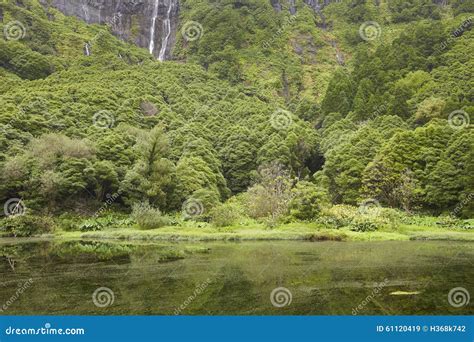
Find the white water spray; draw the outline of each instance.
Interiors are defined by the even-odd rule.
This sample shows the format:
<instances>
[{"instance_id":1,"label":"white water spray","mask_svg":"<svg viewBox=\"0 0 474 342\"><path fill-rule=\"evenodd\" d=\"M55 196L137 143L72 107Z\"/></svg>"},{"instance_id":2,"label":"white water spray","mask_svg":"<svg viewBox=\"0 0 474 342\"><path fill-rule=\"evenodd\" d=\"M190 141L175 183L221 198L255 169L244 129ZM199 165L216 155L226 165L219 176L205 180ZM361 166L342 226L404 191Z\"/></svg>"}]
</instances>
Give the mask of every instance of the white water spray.
<instances>
[{"instance_id":1,"label":"white water spray","mask_svg":"<svg viewBox=\"0 0 474 342\"><path fill-rule=\"evenodd\" d=\"M90 18L88 6L85 4L83 5L82 6L82 10L83 10L86 22L89 22Z\"/></svg>"},{"instance_id":2,"label":"white water spray","mask_svg":"<svg viewBox=\"0 0 474 342\"><path fill-rule=\"evenodd\" d=\"M89 43L85 43L84 47L84 51L86 56L90 56L91 54L90 49L90 45Z\"/></svg>"},{"instance_id":3,"label":"white water spray","mask_svg":"<svg viewBox=\"0 0 474 342\"><path fill-rule=\"evenodd\" d=\"M153 12L152 24L150 30L150 35L149 51L153 56L155 45L155 29L156 21L158 16L158 12L159 0L155 0L155 2Z\"/></svg>"},{"instance_id":4,"label":"white water spray","mask_svg":"<svg viewBox=\"0 0 474 342\"><path fill-rule=\"evenodd\" d=\"M173 6L173 1L169 0L169 2L166 19L163 22L163 35L161 47L158 59L159 61L163 61L164 60L166 56L166 52L170 35L171 35L171 20L170 22L171 13Z\"/></svg>"}]
</instances>

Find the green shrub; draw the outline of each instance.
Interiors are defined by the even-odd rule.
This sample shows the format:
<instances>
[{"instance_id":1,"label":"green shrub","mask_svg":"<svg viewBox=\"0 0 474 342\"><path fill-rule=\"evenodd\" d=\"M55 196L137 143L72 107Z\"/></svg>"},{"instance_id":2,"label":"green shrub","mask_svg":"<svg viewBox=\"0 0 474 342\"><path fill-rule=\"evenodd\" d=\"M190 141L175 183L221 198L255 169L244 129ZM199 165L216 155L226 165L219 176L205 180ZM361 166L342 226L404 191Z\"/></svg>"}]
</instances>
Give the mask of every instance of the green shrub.
<instances>
[{"instance_id":1,"label":"green shrub","mask_svg":"<svg viewBox=\"0 0 474 342\"><path fill-rule=\"evenodd\" d=\"M54 222L51 218L47 217L38 216L32 215L23 215L19 216L13 216L5 218L1 221L1 226L3 231L4 231L9 235L16 237L28 237L47 233L52 232L54 226Z\"/></svg>"},{"instance_id":2,"label":"green shrub","mask_svg":"<svg viewBox=\"0 0 474 342\"><path fill-rule=\"evenodd\" d=\"M4 67L8 70L10 70L19 76L23 78L32 80L46 77L54 71L54 67L50 60L46 57L37 52L31 50L17 42L6 42L0 41L0 48L2 51L0 54L0 66Z\"/></svg>"},{"instance_id":3,"label":"green shrub","mask_svg":"<svg viewBox=\"0 0 474 342\"><path fill-rule=\"evenodd\" d=\"M108 243L93 241L95 242L87 241L68 241L54 246L52 254L64 259L71 259L77 262L78 260L90 258L101 260L110 260L118 258L124 258L129 256L133 249L133 246L122 244Z\"/></svg>"},{"instance_id":4,"label":"green shrub","mask_svg":"<svg viewBox=\"0 0 474 342\"><path fill-rule=\"evenodd\" d=\"M319 215L321 208L325 203L324 194L318 186L310 182L304 181L300 181L292 190L292 198L289 204L290 216L298 220L311 220L315 218Z\"/></svg>"},{"instance_id":5,"label":"green shrub","mask_svg":"<svg viewBox=\"0 0 474 342\"><path fill-rule=\"evenodd\" d=\"M377 217L381 218L382 219L387 223L398 224L404 220L405 218L409 216L410 215L406 213L396 209L390 208L378 208L378 212Z\"/></svg>"},{"instance_id":6,"label":"green shrub","mask_svg":"<svg viewBox=\"0 0 474 342\"><path fill-rule=\"evenodd\" d=\"M452 229L457 229L455 228L462 229L472 229L472 226L467 222L452 216L441 216L437 218L436 224L445 228Z\"/></svg>"},{"instance_id":7,"label":"green shrub","mask_svg":"<svg viewBox=\"0 0 474 342\"><path fill-rule=\"evenodd\" d=\"M67 231L74 231L78 230L78 226L77 222L78 218L76 216L67 214L64 214L59 217L58 221L58 225L62 230Z\"/></svg>"},{"instance_id":8,"label":"green shrub","mask_svg":"<svg viewBox=\"0 0 474 342\"><path fill-rule=\"evenodd\" d=\"M242 216L242 208L238 205L234 203L225 203L215 208L211 212L211 223L218 227L224 227L231 226L237 223Z\"/></svg>"},{"instance_id":9,"label":"green shrub","mask_svg":"<svg viewBox=\"0 0 474 342\"><path fill-rule=\"evenodd\" d=\"M202 221L208 222L210 219L210 214L213 208L219 205L219 196L217 192L213 190L205 189L200 189L193 192L192 196L185 201L182 206L182 215L185 220Z\"/></svg>"},{"instance_id":10,"label":"green shrub","mask_svg":"<svg viewBox=\"0 0 474 342\"><path fill-rule=\"evenodd\" d=\"M378 226L376 222L375 222L369 218L359 217L361 218L357 218L351 223L350 228L352 231L361 232L367 232L374 231L378 230Z\"/></svg>"},{"instance_id":11,"label":"green shrub","mask_svg":"<svg viewBox=\"0 0 474 342\"><path fill-rule=\"evenodd\" d=\"M61 216L60 221L60 227L65 231L96 231L101 230L107 227L128 227L133 225L134 223L133 219L128 215L127 216L118 214L114 215L110 214L106 216L100 217L92 217L85 219L79 216L65 214Z\"/></svg>"},{"instance_id":12,"label":"green shrub","mask_svg":"<svg viewBox=\"0 0 474 342\"><path fill-rule=\"evenodd\" d=\"M89 218L91 219L87 219L80 223L78 227L80 231L96 231L101 230L104 228L104 224L98 220L94 218Z\"/></svg>"},{"instance_id":13,"label":"green shrub","mask_svg":"<svg viewBox=\"0 0 474 342\"><path fill-rule=\"evenodd\" d=\"M318 218L317 217L316 222L327 227L340 228L346 225L341 221L333 217L326 216L322 216Z\"/></svg>"},{"instance_id":14,"label":"green shrub","mask_svg":"<svg viewBox=\"0 0 474 342\"><path fill-rule=\"evenodd\" d=\"M137 223L140 228L145 229L153 229L162 227L170 224L170 221L168 217L163 216L160 210L151 206L147 203L135 203L132 208L132 217Z\"/></svg>"},{"instance_id":15,"label":"green shrub","mask_svg":"<svg viewBox=\"0 0 474 342\"><path fill-rule=\"evenodd\" d=\"M346 205L335 205L331 207L323 210L322 209L321 216L318 220L318 222L325 224L331 225L337 228L339 228L350 225L355 218L360 215L357 208L352 206Z\"/></svg>"}]
</instances>

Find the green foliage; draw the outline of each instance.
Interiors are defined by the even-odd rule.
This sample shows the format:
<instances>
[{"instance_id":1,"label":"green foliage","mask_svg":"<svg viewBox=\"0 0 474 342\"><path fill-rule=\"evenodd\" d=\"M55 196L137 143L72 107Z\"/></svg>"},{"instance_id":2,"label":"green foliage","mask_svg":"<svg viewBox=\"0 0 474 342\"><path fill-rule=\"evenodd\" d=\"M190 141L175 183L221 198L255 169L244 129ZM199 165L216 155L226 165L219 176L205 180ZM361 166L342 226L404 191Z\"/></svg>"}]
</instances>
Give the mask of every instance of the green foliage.
<instances>
[{"instance_id":1,"label":"green foliage","mask_svg":"<svg viewBox=\"0 0 474 342\"><path fill-rule=\"evenodd\" d=\"M422 18L440 19L440 11L437 5L433 1L429 0L390 0L389 5L394 22L406 22L411 21Z\"/></svg>"},{"instance_id":2,"label":"green foliage","mask_svg":"<svg viewBox=\"0 0 474 342\"><path fill-rule=\"evenodd\" d=\"M211 212L211 223L217 227L225 227L234 225L242 218L243 214L243 208L236 203L232 203L228 202L215 207Z\"/></svg>"},{"instance_id":3,"label":"green foliage","mask_svg":"<svg viewBox=\"0 0 474 342\"><path fill-rule=\"evenodd\" d=\"M35 51L26 48L22 45L16 42L5 42L0 39L0 65L6 69L11 71L21 77L25 79L33 80L47 77L49 75L54 71L54 67L48 58Z\"/></svg>"},{"instance_id":4,"label":"green foliage","mask_svg":"<svg viewBox=\"0 0 474 342\"><path fill-rule=\"evenodd\" d=\"M126 202L130 204L137 201L147 201L165 210L167 198L166 188L170 186L173 168L173 164L169 160L165 158L168 150L168 144L167 139L161 127L158 126L149 131L139 131L137 134L137 141L134 147L136 152L136 161L134 165L125 175L121 190L123 192Z\"/></svg>"},{"instance_id":5,"label":"green foliage","mask_svg":"<svg viewBox=\"0 0 474 342\"><path fill-rule=\"evenodd\" d=\"M356 208L352 206L346 205L335 205L328 208L324 208L321 213L321 217L318 220L320 223L338 228L344 227L350 225L354 219L356 217L360 214Z\"/></svg>"},{"instance_id":6,"label":"green foliage","mask_svg":"<svg viewBox=\"0 0 474 342\"><path fill-rule=\"evenodd\" d=\"M78 229L81 231L96 231L101 230L105 227L104 226L101 222L94 219L88 219L86 220L85 220L79 224Z\"/></svg>"},{"instance_id":7,"label":"green foliage","mask_svg":"<svg viewBox=\"0 0 474 342\"><path fill-rule=\"evenodd\" d=\"M247 211L250 217L257 219L265 219L268 225L273 226L285 215L288 213L291 196L292 181L286 169L280 163L272 163L262 168L259 173L259 183L251 187L245 195Z\"/></svg>"},{"instance_id":8,"label":"green foliage","mask_svg":"<svg viewBox=\"0 0 474 342\"><path fill-rule=\"evenodd\" d=\"M367 218L357 218L351 222L350 228L352 231L361 232L369 232L378 230L378 227L376 223L371 220Z\"/></svg>"},{"instance_id":9,"label":"green foliage","mask_svg":"<svg viewBox=\"0 0 474 342\"><path fill-rule=\"evenodd\" d=\"M132 217L137 223L140 228L145 229L153 229L162 227L170 224L170 221L167 217L163 216L160 210L151 206L150 204L146 203L137 203L132 206Z\"/></svg>"},{"instance_id":10,"label":"green foliage","mask_svg":"<svg viewBox=\"0 0 474 342\"><path fill-rule=\"evenodd\" d=\"M178 33L172 61L161 63L153 60L146 51L115 38L106 26L86 24L32 0L1 2L2 32L8 22L18 20L25 26L27 35L18 41L0 39L0 199L23 198L33 213L52 214L68 212L84 215L118 209L129 211L134 203L150 203L133 207L137 223L144 228L160 227L169 223L164 213L182 213L183 205L191 199L199 203L197 215L190 215L193 221L214 221L216 225L229 225L237 219L230 203L219 204L242 192L246 199L242 214L274 224L285 218L295 220L318 220L338 227L350 225L354 217L339 211L353 212L355 208L336 204L355 205L367 198L377 198L383 205L407 211L452 212L461 217L472 217L474 210L471 194L474 187L473 127L455 128L447 120L452 112L459 109L472 118L474 50L470 2L456 0L443 7L430 0L391 1L379 4L361 0L330 3L320 14L298 0L297 15L291 16L286 5L278 14L268 1L250 0L244 2L187 0L180 1L181 24L191 20L201 23L205 32L195 41L187 41ZM376 41L362 41L357 32L362 21L378 21L383 33ZM81 230L97 230L117 224L96 218L84 221ZM290 111L282 128L273 115ZM92 56L83 56L84 42L92 42Z\"/></svg>"},{"instance_id":11,"label":"green foliage","mask_svg":"<svg viewBox=\"0 0 474 342\"><path fill-rule=\"evenodd\" d=\"M473 229L474 227L467 222L452 216L440 216L436 222L436 224L444 228L455 229Z\"/></svg>"},{"instance_id":12,"label":"green foliage","mask_svg":"<svg viewBox=\"0 0 474 342\"><path fill-rule=\"evenodd\" d=\"M26 214L27 215L23 215L11 216L4 218L0 221L1 229L8 234L15 237L27 237L44 234L51 233L54 228L54 221L49 217L42 216L38 216Z\"/></svg>"},{"instance_id":13,"label":"green foliage","mask_svg":"<svg viewBox=\"0 0 474 342\"><path fill-rule=\"evenodd\" d=\"M70 260L81 261L85 259L110 260L119 259L129 257L130 253L134 250L133 246L92 241L70 241L61 243L54 246L51 254L60 257L61 259Z\"/></svg>"},{"instance_id":14,"label":"green foliage","mask_svg":"<svg viewBox=\"0 0 474 342\"><path fill-rule=\"evenodd\" d=\"M328 205L328 202L322 189L313 183L306 181L299 181L292 190L292 197L289 204L290 216L295 219L300 220L312 220L318 217L323 206Z\"/></svg>"}]
</instances>

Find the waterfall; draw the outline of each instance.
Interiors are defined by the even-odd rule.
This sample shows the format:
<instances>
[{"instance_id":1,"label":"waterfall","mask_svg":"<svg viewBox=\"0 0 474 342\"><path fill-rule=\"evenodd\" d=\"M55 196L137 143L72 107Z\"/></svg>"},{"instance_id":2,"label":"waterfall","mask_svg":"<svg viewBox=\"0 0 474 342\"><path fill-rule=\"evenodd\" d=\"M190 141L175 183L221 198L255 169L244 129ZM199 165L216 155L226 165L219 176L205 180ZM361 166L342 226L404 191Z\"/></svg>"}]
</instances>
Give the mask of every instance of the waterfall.
<instances>
[{"instance_id":1,"label":"waterfall","mask_svg":"<svg viewBox=\"0 0 474 342\"><path fill-rule=\"evenodd\" d=\"M170 35L171 35L171 20L170 22L171 13L173 5L173 2L174 1L170 0L166 18L163 22L163 34L162 43L158 59L159 61L163 61L164 60L166 56L166 52Z\"/></svg>"},{"instance_id":2,"label":"waterfall","mask_svg":"<svg viewBox=\"0 0 474 342\"><path fill-rule=\"evenodd\" d=\"M159 0L155 0L154 8L153 11L152 24L150 30L150 37L149 50L150 54L154 55L155 41L155 28L156 22L158 15Z\"/></svg>"},{"instance_id":3,"label":"waterfall","mask_svg":"<svg viewBox=\"0 0 474 342\"><path fill-rule=\"evenodd\" d=\"M83 4L82 7L83 13L84 11L85 21L88 22L89 22L90 18L89 11L87 4Z\"/></svg>"},{"instance_id":4,"label":"waterfall","mask_svg":"<svg viewBox=\"0 0 474 342\"><path fill-rule=\"evenodd\" d=\"M84 48L84 53L86 56L90 56L91 54L90 49L90 45L89 43L85 43Z\"/></svg>"}]
</instances>

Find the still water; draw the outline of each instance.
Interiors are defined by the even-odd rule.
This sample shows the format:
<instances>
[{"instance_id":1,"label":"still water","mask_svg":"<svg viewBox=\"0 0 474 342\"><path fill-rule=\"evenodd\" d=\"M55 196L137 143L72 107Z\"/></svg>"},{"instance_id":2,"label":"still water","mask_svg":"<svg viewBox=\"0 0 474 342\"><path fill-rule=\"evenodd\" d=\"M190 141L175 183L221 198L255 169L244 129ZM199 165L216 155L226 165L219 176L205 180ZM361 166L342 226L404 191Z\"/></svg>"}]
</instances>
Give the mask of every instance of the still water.
<instances>
[{"instance_id":1,"label":"still water","mask_svg":"<svg viewBox=\"0 0 474 342\"><path fill-rule=\"evenodd\" d=\"M0 239L0 309L6 304L1 315L51 314L151 315L169 314L196 315L306 315L433 314L474 314L473 299L458 308L449 303L448 294L452 288L461 287L474 297L474 243L412 241L394 242L241 242L159 243L24 240Z\"/></svg>"}]
</instances>

